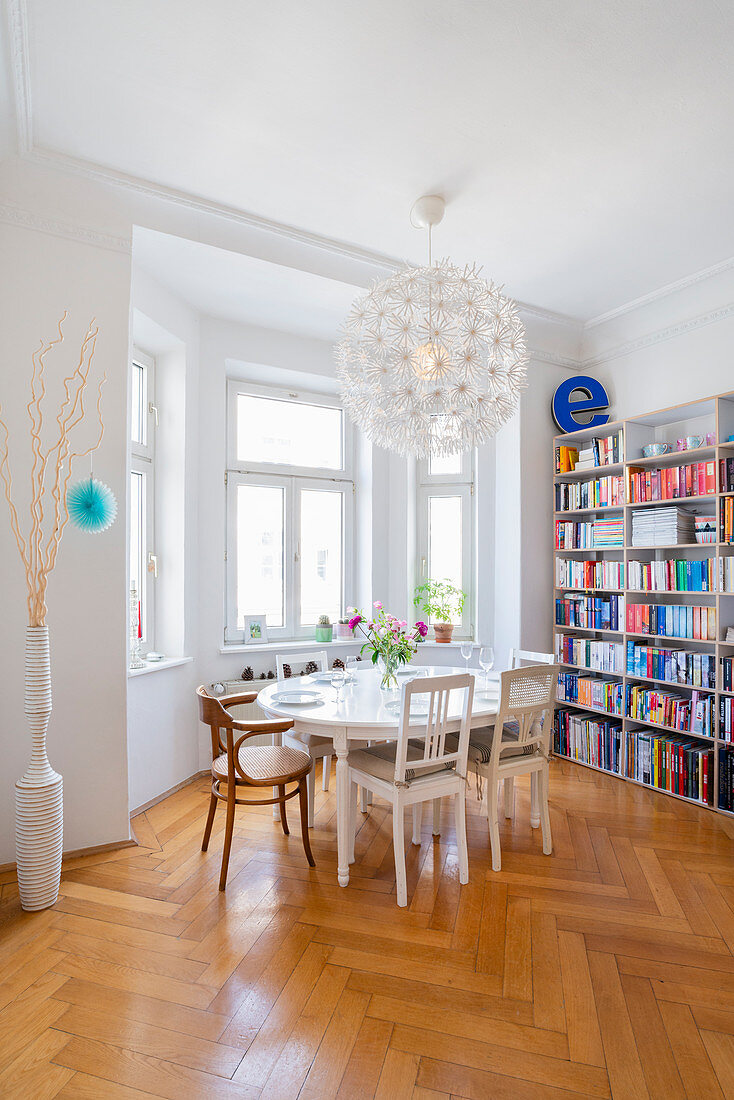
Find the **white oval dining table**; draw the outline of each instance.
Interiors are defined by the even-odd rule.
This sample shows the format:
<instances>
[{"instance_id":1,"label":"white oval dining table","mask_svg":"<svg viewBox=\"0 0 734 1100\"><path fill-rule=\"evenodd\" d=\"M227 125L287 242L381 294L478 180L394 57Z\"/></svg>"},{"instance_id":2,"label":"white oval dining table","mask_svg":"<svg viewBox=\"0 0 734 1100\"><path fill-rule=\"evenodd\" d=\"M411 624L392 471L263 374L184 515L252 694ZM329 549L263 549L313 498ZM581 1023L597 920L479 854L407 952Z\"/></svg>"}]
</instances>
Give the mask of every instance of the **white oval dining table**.
<instances>
[{"instance_id":1,"label":"white oval dining table","mask_svg":"<svg viewBox=\"0 0 734 1100\"><path fill-rule=\"evenodd\" d=\"M397 737L400 693L387 694L380 689L380 672L371 665L358 671L343 686L338 704L335 690L329 682L319 681L310 676L296 677L270 684L259 692L257 702L267 716L293 719L294 725L291 735L307 745L311 737L332 738L337 759L336 770L338 881L341 887L349 884L348 842L349 778L347 759L350 741L382 741ZM490 683L494 689L484 694L484 674L469 668L476 676L475 692L471 718L471 728L485 727L492 724L498 709L498 673L489 673ZM274 699L279 693L300 689L319 691L319 702L312 704L290 704ZM415 666L412 670L418 676L444 675L465 673L466 669L443 666ZM457 692L456 711L456 731L460 725L458 717L461 692ZM281 743L281 734L273 735L274 743ZM415 724L420 726L421 718L416 715ZM400 676L399 684L409 677Z\"/></svg>"}]
</instances>

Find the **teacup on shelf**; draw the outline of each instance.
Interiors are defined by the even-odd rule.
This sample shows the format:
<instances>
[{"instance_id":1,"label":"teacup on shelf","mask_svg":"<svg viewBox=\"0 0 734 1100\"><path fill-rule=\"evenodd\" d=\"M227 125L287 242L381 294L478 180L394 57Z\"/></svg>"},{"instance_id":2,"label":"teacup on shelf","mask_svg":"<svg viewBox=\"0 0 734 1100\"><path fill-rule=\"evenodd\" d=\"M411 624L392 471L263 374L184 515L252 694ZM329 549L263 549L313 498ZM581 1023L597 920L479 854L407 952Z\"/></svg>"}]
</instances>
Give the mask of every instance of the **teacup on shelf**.
<instances>
[{"instance_id":1,"label":"teacup on shelf","mask_svg":"<svg viewBox=\"0 0 734 1100\"><path fill-rule=\"evenodd\" d=\"M664 443L651 443L643 446L642 453L644 458L658 457L667 454L671 449L670 444Z\"/></svg>"}]
</instances>

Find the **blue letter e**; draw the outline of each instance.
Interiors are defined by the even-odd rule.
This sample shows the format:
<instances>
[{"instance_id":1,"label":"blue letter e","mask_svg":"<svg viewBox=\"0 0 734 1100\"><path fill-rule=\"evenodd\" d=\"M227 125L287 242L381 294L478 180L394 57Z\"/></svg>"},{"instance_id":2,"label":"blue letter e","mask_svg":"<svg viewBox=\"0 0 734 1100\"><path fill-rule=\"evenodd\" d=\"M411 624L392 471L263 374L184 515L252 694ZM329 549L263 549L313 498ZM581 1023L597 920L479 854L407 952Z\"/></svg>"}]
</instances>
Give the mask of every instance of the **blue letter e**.
<instances>
[{"instance_id":1,"label":"blue letter e","mask_svg":"<svg viewBox=\"0 0 734 1100\"><path fill-rule=\"evenodd\" d=\"M562 433L573 432L583 427L593 428L609 422L609 414L594 415L585 423L579 423L574 417L581 412L593 412L600 409L608 409L609 405L607 394L601 382L589 376L576 376L564 380L555 391L552 402L552 417ZM572 400L573 394L577 391L584 395L584 399Z\"/></svg>"}]
</instances>

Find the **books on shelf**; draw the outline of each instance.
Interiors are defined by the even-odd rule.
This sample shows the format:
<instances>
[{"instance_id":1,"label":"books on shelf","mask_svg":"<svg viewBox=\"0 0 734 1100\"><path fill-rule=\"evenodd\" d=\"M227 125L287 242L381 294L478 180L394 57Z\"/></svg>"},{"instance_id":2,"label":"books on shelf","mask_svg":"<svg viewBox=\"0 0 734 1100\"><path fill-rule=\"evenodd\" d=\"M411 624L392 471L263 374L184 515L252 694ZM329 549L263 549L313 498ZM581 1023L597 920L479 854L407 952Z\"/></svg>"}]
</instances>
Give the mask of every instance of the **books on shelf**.
<instances>
[{"instance_id":1,"label":"books on shelf","mask_svg":"<svg viewBox=\"0 0 734 1100\"><path fill-rule=\"evenodd\" d=\"M632 512L632 545L642 547L666 546L682 543L692 543L694 539L694 516L685 509L677 507L656 509L647 509Z\"/></svg>"},{"instance_id":2,"label":"books on shelf","mask_svg":"<svg viewBox=\"0 0 734 1100\"><path fill-rule=\"evenodd\" d=\"M556 599L555 624L590 629L620 630L623 611L623 598L616 594L604 597L577 595L567 592L564 597Z\"/></svg>"},{"instance_id":3,"label":"books on shelf","mask_svg":"<svg viewBox=\"0 0 734 1100\"><path fill-rule=\"evenodd\" d=\"M711 801L713 790L713 752L699 743L674 734L661 736L646 730L632 730L626 734L627 760L627 775L636 781L707 804Z\"/></svg>"},{"instance_id":4,"label":"books on shelf","mask_svg":"<svg viewBox=\"0 0 734 1100\"><path fill-rule=\"evenodd\" d=\"M628 500L633 503L669 500L679 498L703 496L716 493L716 471L715 460L678 466L673 466L661 469L649 469L633 465L627 468L628 484Z\"/></svg>"},{"instance_id":5,"label":"books on shelf","mask_svg":"<svg viewBox=\"0 0 734 1100\"><path fill-rule=\"evenodd\" d=\"M719 754L719 789L718 804L719 808L734 813L734 750L722 750Z\"/></svg>"},{"instance_id":6,"label":"books on shelf","mask_svg":"<svg viewBox=\"0 0 734 1100\"><path fill-rule=\"evenodd\" d=\"M646 688L628 683L625 687L625 713L627 717L660 726L668 726L684 732L713 737L715 700L713 695L702 695L694 690L689 697L663 690Z\"/></svg>"},{"instance_id":7,"label":"books on shelf","mask_svg":"<svg viewBox=\"0 0 734 1100\"><path fill-rule=\"evenodd\" d=\"M714 690L715 688L715 659L713 654L663 648L641 644L628 640L626 646L626 675Z\"/></svg>"},{"instance_id":8,"label":"books on shelf","mask_svg":"<svg viewBox=\"0 0 734 1100\"><path fill-rule=\"evenodd\" d=\"M556 659L563 664L605 672L623 674L625 653L623 644L582 638L576 636L557 633L555 637L555 649Z\"/></svg>"},{"instance_id":9,"label":"books on shelf","mask_svg":"<svg viewBox=\"0 0 734 1100\"><path fill-rule=\"evenodd\" d=\"M624 505L624 481L623 476L609 476L582 481L564 482L555 485L555 508L557 512L591 508L604 508Z\"/></svg>"},{"instance_id":10,"label":"books on shelf","mask_svg":"<svg viewBox=\"0 0 734 1100\"><path fill-rule=\"evenodd\" d=\"M683 605L679 604L652 604L628 603L626 610L626 628L628 633L645 634L662 637L689 638L693 640L716 641L716 609L712 606Z\"/></svg>"},{"instance_id":11,"label":"books on shelf","mask_svg":"<svg viewBox=\"0 0 734 1100\"><path fill-rule=\"evenodd\" d=\"M734 557L722 555L719 560L719 590L722 592L734 592Z\"/></svg>"},{"instance_id":12,"label":"books on shelf","mask_svg":"<svg viewBox=\"0 0 734 1100\"><path fill-rule=\"evenodd\" d=\"M719 701L719 737L726 742L734 742L734 698L725 696L720 696Z\"/></svg>"},{"instance_id":13,"label":"books on shelf","mask_svg":"<svg viewBox=\"0 0 734 1100\"><path fill-rule=\"evenodd\" d=\"M621 463L623 454L623 430L621 429L605 437L596 437L582 443L579 447L562 445L555 447L555 470L556 474L571 472L583 469L591 469Z\"/></svg>"},{"instance_id":14,"label":"books on shelf","mask_svg":"<svg viewBox=\"0 0 734 1100\"><path fill-rule=\"evenodd\" d=\"M720 492L734 492L734 457L727 457L719 460L719 470Z\"/></svg>"},{"instance_id":15,"label":"books on shelf","mask_svg":"<svg viewBox=\"0 0 734 1100\"><path fill-rule=\"evenodd\" d=\"M710 592L715 590L716 566L716 558L690 559L670 559L659 561L631 561L627 562L628 588L635 591L686 592ZM734 581L734 570L730 570L732 583Z\"/></svg>"},{"instance_id":16,"label":"books on shelf","mask_svg":"<svg viewBox=\"0 0 734 1100\"><path fill-rule=\"evenodd\" d=\"M623 717L623 687L620 682L604 680L567 672L561 672L559 678L557 697L560 701L571 702L581 705L607 711L611 715Z\"/></svg>"},{"instance_id":17,"label":"books on shelf","mask_svg":"<svg viewBox=\"0 0 734 1100\"><path fill-rule=\"evenodd\" d=\"M721 689L728 692L734 692L734 657L730 656L726 656L721 659L721 672L722 676Z\"/></svg>"},{"instance_id":18,"label":"books on shelf","mask_svg":"<svg viewBox=\"0 0 734 1100\"><path fill-rule=\"evenodd\" d=\"M623 547L623 518L613 520L597 520L590 522L576 522L557 520L555 525L556 549L594 549Z\"/></svg>"},{"instance_id":19,"label":"books on shelf","mask_svg":"<svg viewBox=\"0 0 734 1100\"><path fill-rule=\"evenodd\" d=\"M554 725L554 751L563 756L609 771L619 774L623 733L621 724L608 720L601 719L560 708L556 710Z\"/></svg>"},{"instance_id":20,"label":"books on shelf","mask_svg":"<svg viewBox=\"0 0 734 1100\"><path fill-rule=\"evenodd\" d=\"M578 449L574 447L562 446L555 447L555 473L558 474L571 472L574 470L578 457Z\"/></svg>"},{"instance_id":21,"label":"books on shelf","mask_svg":"<svg viewBox=\"0 0 734 1100\"><path fill-rule=\"evenodd\" d=\"M734 497L727 497L720 500L720 538L722 542L730 544L734 542Z\"/></svg>"},{"instance_id":22,"label":"books on shelf","mask_svg":"<svg viewBox=\"0 0 734 1100\"><path fill-rule=\"evenodd\" d=\"M556 579L556 586L571 589L620 589L624 587L624 577L625 569L624 562L616 561L593 561L557 558L555 563Z\"/></svg>"}]
</instances>

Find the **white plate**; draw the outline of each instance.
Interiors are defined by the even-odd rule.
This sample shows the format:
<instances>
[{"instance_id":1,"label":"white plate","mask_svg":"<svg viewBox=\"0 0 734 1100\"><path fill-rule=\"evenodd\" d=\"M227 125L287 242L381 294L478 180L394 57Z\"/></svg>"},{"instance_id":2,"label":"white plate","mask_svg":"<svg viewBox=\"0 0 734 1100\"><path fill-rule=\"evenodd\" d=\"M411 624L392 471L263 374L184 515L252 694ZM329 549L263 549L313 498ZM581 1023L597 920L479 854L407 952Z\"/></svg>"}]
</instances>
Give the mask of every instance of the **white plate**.
<instances>
[{"instance_id":1,"label":"white plate","mask_svg":"<svg viewBox=\"0 0 734 1100\"><path fill-rule=\"evenodd\" d=\"M422 668L410 667L405 667L399 668L395 674L399 677L408 677L415 678L424 676L426 674Z\"/></svg>"},{"instance_id":2,"label":"white plate","mask_svg":"<svg viewBox=\"0 0 734 1100\"><path fill-rule=\"evenodd\" d=\"M272 702L277 704L294 705L303 705L321 702L323 697L320 692L304 690L276 692L272 697Z\"/></svg>"},{"instance_id":3,"label":"white plate","mask_svg":"<svg viewBox=\"0 0 734 1100\"><path fill-rule=\"evenodd\" d=\"M332 672L328 671L318 672L309 674L311 679L318 682L322 682L331 683ZM349 682L353 677L349 674L345 674L345 682Z\"/></svg>"}]
</instances>

